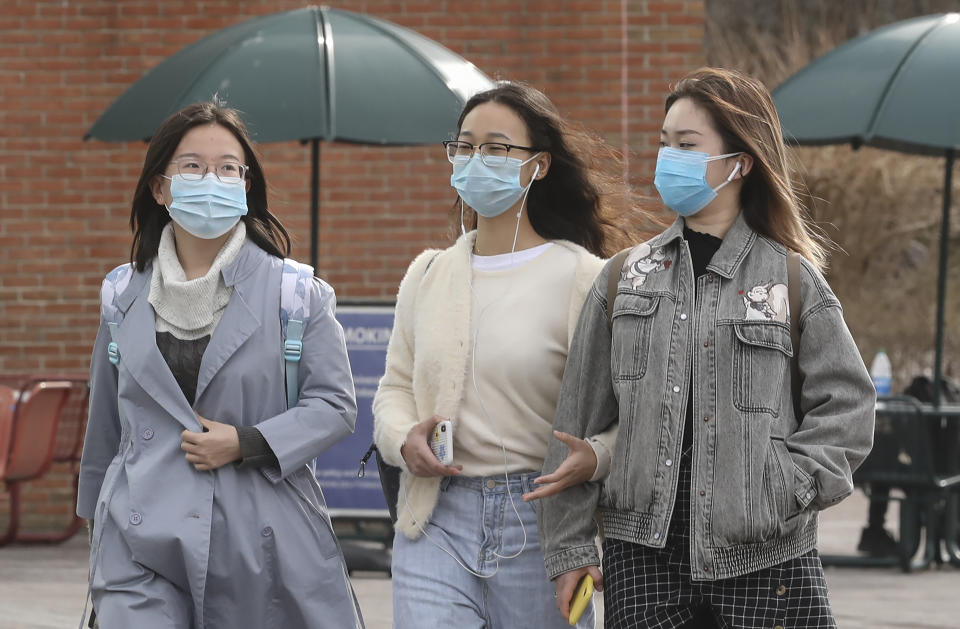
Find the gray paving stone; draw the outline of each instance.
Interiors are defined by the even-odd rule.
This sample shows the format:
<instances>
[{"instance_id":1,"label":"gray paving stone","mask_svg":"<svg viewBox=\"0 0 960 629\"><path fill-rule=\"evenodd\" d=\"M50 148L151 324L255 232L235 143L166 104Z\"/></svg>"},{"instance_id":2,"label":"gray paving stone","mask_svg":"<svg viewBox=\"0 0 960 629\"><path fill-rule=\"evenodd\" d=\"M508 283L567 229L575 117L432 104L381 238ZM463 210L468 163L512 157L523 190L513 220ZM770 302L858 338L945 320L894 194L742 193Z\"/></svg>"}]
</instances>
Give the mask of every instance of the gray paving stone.
<instances>
[{"instance_id":1,"label":"gray paving stone","mask_svg":"<svg viewBox=\"0 0 960 629\"><path fill-rule=\"evenodd\" d=\"M960 570L948 567L905 575L893 568L856 569L835 567L826 569L833 607L841 629L879 628L900 629L960 629ZM5 629L58 629L77 626L86 589L87 559L85 533L59 546L13 546L0 549L0 628ZM821 518L820 548L823 553L846 554L852 553L866 517L867 502L859 492L840 505L824 513ZM392 620L390 580L378 573L354 574L353 580L369 629L389 629ZM889 527L895 531L896 509L895 503L888 515Z\"/></svg>"}]
</instances>

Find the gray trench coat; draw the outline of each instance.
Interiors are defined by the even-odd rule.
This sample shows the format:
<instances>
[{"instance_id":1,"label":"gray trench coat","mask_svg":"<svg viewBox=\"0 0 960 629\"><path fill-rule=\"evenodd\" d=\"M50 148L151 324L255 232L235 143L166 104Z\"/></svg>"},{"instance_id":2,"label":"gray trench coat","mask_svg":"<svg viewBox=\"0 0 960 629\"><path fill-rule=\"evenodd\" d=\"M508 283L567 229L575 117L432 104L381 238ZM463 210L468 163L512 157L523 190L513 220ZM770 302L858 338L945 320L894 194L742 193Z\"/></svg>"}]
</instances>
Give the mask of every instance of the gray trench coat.
<instances>
[{"instance_id":1,"label":"gray trench coat","mask_svg":"<svg viewBox=\"0 0 960 629\"><path fill-rule=\"evenodd\" d=\"M309 298L312 316L304 331L297 406L287 410L279 310L282 260L269 255L249 240L221 275L234 292L203 356L194 407L186 400L155 343L154 310L148 302L151 268L135 273L116 303L124 314L115 338L120 352L119 365L110 364L107 348L112 336L102 320L92 356L90 409L79 480L78 515L95 521L91 558L91 588L101 627L192 627L196 629L229 627L340 628L362 626L320 489L307 463L353 431L356 417L355 393L341 327L334 318L335 298L332 288L318 280L312 281ZM184 459L180 432L202 430L195 414L238 426L257 426L279 460L279 467L251 468L230 464L213 471L199 472Z\"/></svg>"}]
</instances>

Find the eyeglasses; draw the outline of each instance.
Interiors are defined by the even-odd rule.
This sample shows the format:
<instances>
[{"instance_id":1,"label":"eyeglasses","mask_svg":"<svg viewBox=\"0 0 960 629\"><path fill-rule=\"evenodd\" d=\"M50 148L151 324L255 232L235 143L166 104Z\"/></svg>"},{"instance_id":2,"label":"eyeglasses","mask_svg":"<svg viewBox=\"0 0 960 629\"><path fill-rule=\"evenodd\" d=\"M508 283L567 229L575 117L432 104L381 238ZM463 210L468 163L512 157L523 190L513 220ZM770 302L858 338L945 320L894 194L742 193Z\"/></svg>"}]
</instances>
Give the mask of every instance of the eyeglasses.
<instances>
[{"instance_id":1,"label":"eyeglasses","mask_svg":"<svg viewBox=\"0 0 960 629\"><path fill-rule=\"evenodd\" d=\"M511 149L518 149L528 151L536 151L535 148L502 143L483 143L476 146L468 142L458 141L444 141L443 144L446 150L448 160L454 164L463 164L469 161L477 150L479 150L481 161L486 165L492 167L504 166L507 162L508 154Z\"/></svg>"},{"instance_id":2,"label":"eyeglasses","mask_svg":"<svg viewBox=\"0 0 960 629\"><path fill-rule=\"evenodd\" d=\"M212 169L204 162L194 158L187 157L170 162L177 168L178 173L186 180L195 181L201 180L208 172L213 172L219 181L228 184L238 184L243 182L249 167L236 161L229 160L216 164Z\"/></svg>"}]
</instances>

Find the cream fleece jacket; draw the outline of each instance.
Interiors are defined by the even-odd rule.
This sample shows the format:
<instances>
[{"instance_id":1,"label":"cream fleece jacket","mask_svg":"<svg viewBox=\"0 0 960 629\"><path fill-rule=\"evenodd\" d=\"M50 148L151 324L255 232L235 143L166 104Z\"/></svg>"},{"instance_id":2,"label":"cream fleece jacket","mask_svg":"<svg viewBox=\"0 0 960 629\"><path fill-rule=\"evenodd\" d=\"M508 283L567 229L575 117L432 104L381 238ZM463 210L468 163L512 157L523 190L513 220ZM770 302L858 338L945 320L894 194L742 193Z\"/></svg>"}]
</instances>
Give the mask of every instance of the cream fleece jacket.
<instances>
[{"instance_id":1,"label":"cream fleece jacket","mask_svg":"<svg viewBox=\"0 0 960 629\"><path fill-rule=\"evenodd\" d=\"M437 501L440 477L425 478L412 476L399 451L413 425L436 415L455 420L462 398L469 354L472 304L469 283L471 275L471 253L477 234L474 230L461 237L449 249L424 251L410 265L399 287L393 332L388 347L385 372L373 401L374 438L380 453L387 462L402 469L396 528L412 540L420 536L422 527L428 522ZM568 316L568 343L572 338L583 303L604 262L578 245L565 241L555 241L556 245L576 251L579 256ZM614 432L593 438L602 446L594 450L613 451Z\"/></svg>"}]
</instances>

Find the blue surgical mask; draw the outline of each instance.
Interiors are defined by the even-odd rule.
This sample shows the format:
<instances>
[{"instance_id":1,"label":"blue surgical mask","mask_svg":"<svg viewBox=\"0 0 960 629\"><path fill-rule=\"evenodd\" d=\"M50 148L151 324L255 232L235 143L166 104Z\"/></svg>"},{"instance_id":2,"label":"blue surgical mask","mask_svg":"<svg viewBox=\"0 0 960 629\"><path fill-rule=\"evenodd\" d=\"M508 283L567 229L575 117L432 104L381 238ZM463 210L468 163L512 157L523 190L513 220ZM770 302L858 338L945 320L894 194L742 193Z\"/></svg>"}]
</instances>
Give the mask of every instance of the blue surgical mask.
<instances>
[{"instance_id":1,"label":"blue surgical mask","mask_svg":"<svg viewBox=\"0 0 960 629\"><path fill-rule=\"evenodd\" d=\"M494 167L488 166L482 162L479 154L475 154L467 161L454 163L451 178L451 185L456 189L463 201L480 215L489 218L499 216L515 204L532 184L536 173L526 188L520 184L521 167L539 156L539 153L525 161L514 158L507 158L505 165Z\"/></svg>"},{"instance_id":2,"label":"blue surgical mask","mask_svg":"<svg viewBox=\"0 0 960 629\"><path fill-rule=\"evenodd\" d=\"M739 155L740 152L711 156L705 153L666 147L661 147L658 154L654 184L667 207L683 217L694 215L703 209L717 196L717 192L733 180L740 168L739 160L724 183L720 184L717 188L712 188L706 181L707 162Z\"/></svg>"},{"instance_id":3,"label":"blue surgical mask","mask_svg":"<svg viewBox=\"0 0 960 629\"><path fill-rule=\"evenodd\" d=\"M223 183L212 173L208 173L198 180L189 180L178 174L166 178L171 180L170 189L173 202L167 208L171 218L187 232L200 239L215 239L227 233L235 226L242 216L247 214L246 187L242 179L237 183Z\"/></svg>"}]
</instances>

